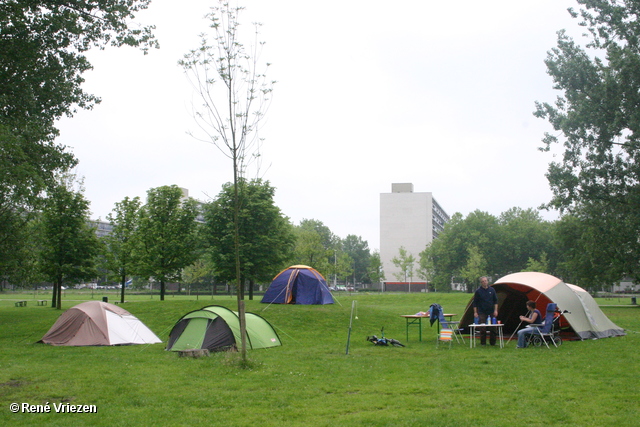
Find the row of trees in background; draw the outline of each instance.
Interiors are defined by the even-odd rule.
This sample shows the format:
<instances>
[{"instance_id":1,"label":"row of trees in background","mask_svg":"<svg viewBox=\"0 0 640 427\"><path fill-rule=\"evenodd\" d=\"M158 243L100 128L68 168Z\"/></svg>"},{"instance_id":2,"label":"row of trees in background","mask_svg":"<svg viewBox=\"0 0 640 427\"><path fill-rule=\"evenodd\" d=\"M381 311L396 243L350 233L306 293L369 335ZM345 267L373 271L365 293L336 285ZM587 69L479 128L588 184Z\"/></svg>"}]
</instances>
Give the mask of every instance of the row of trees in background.
<instances>
[{"instance_id":1,"label":"row of trees in background","mask_svg":"<svg viewBox=\"0 0 640 427\"><path fill-rule=\"evenodd\" d=\"M14 252L4 254L1 276L11 284L27 287L45 280L54 286L52 304L59 307L62 287L106 276L112 281L121 285L123 301L126 284L133 278L143 282L151 279L160 285L160 298L164 299L167 283L177 283L208 288L212 283L233 283L235 279L234 226L230 212L233 208L233 184L225 184L215 200L201 205L193 199L183 197L182 190L175 185L149 189L145 205L137 198L126 198L117 204L107 218L113 227L111 233L99 240L89 217L89 205L82 195L82 188L69 176L50 191L42 210L7 234L13 236ZM537 210L514 208L497 216L476 210L465 217L457 212L436 240L415 258L400 248L394 261L405 268L403 280L413 279L413 265L417 265L415 274L439 291L449 290L453 282L466 284L469 291L477 286L477 278L485 274L495 278L517 271L541 271L561 277L568 282L594 289L620 280L625 275L610 262L604 262L591 245L601 229L568 214L553 222L543 220ZM308 264L324 273L328 282L377 288L377 283L384 278L378 252L371 253L367 242L354 234L341 239L319 220L306 219L294 226L273 202L275 189L263 180L241 181L239 192L242 201L239 218L242 286L240 292L247 290L252 299L256 283L266 285L282 269L293 264Z\"/></svg>"},{"instance_id":2,"label":"row of trees in background","mask_svg":"<svg viewBox=\"0 0 640 427\"><path fill-rule=\"evenodd\" d=\"M107 219L112 225L111 232L99 240L89 218L89 207L81 188L74 189L73 177L69 177L48 196L43 210L29 220L21 239L14 240L15 248L25 248L14 253L13 262L3 264L2 276L12 284L26 287L42 281L54 283L53 304L59 306L62 287L93 280L100 275L120 284L123 302L126 283L134 277L154 281L160 285L160 298L164 300L167 283L191 284L234 283L236 271L233 214L235 192L231 183L224 185L218 196L211 202L202 204L183 196L182 190L175 185L149 189L145 205L137 198L126 198L117 203ZM333 234L327 226L316 220L304 220L296 227L274 204L275 189L267 182L257 179L250 181L240 180L238 192L240 199L239 225L242 292L247 289L251 299L256 284L268 284L279 271L292 264L309 264L340 282L371 283L369 272L372 258L367 242L356 236L350 235L342 239Z\"/></svg>"},{"instance_id":3,"label":"row of trees in background","mask_svg":"<svg viewBox=\"0 0 640 427\"><path fill-rule=\"evenodd\" d=\"M556 264L549 265L549 260L557 260L557 252L552 242L553 223L542 220L538 212L531 209L525 210L514 208L496 217L485 212L475 211L464 217L458 213L454 214L450 222L445 225L445 229L419 257L419 274L431 281L437 289L448 289L452 282L466 283L469 291L477 285L479 276L487 275L496 278L512 272L524 271L534 263L537 271L552 273Z\"/></svg>"},{"instance_id":4,"label":"row of trees in background","mask_svg":"<svg viewBox=\"0 0 640 427\"><path fill-rule=\"evenodd\" d=\"M294 229L295 237L294 260L296 264L309 265L325 273L328 283L340 283L363 284L368 285L379 282L382 274L379 253L371 253L367 241L362 240L360 236L349 235L342 239L332 233L328 227L318 220L305 219Z\"/></svg>"},{"instance_id":5,"label":"row of trees in background","mask_svg":"<svg viewBox=\"0 0 640 427\"><path fill-rule=\"evenodd\" d=\"M124 288L125 281L134 273L147 279L152 277L161 283L161 294L163 299L165 282L179 277L179 270L193 261L198 246L195 219L197 212L196 202L189 200L181 200L182 192L177 186L155 188L148 192L147 204L141 205L139 199L126 199L117 204L110 218L114 225L114 232L102 239L98 238L94 222L89 219L89 202L85 199L82 188L72 176L66 175L47 192L47 196L39 202L41 208L32 211L28 218L10 230L14 251L5 251L0 272L3 281L19 287L37 286L45 281L53 285L52 307L60 308L62 287L93 280L105 272L119 279Z\"/></svg>"},{"instance_id":6,"label":"row of trees in background","mask_svg":"<svg viewBox=\"0 0 640 427\"><path fill-rule=\"evenodd\" d=\"M601 249L594 249L598 240L603 241L607 238L598 234L603 230L599 225L583 221L580 217L568 214L555 221L544 221L537 210L513 208L496 217L483 211L475 211L464 217L457 212L436 240L419 255L417 273L420 278L427 280L438 290L450 289L452 283L463 283L469 292L477 287L479 277L487 275L495 279L511 273L522 271L536 271L551 274L561 278L566 282L595 290L619 282L627 276L628 272L615 266L612 258L600 258Z\"/></svg>"}]
</instances>

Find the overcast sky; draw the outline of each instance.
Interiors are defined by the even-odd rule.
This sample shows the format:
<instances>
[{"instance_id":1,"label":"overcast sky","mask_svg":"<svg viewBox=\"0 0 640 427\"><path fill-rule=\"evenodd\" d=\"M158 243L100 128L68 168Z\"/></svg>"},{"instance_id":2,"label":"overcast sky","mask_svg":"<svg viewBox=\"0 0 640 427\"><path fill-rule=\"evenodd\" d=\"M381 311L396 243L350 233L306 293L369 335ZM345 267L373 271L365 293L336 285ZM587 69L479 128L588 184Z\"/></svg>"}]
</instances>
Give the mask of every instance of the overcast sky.
<instances>
[{"instance_id":1,"label":"overcast sky","mask_svg":"<svg viewBox=\"0 0 640 427\"><path fill-rule=\"evenodd\" d=\"M249 32L253 21L262 22L263 60L272 63L268 77L277 80L270 109L260 131L264 138L262 176L276 188L276 203L295 224L304 218L320 220L341 238L353 233L368 241L371 249L379 248L379 193L391 192L391 183L412 182L416 192L430 192L450 216L457 212L466 215L477 209L497 215L513 207L536 208L552 196L544 175L553 154L538 151L545 131L552 131L548 123L533 116L535 101L553 101L557 95L543 61L556 42L556 32L562 28L577 32L577 24L565 9L578 6L574 0L460 0L455 2L395 1L340 1L246 0L241 20ZM80 161L75 173L85 178L86 196L91 202L92 217L103 219L124 196L145 198L147 189L174 184L188 189L193 197L205 201L218 194L222 184L232 180L231 162L214 147L190 137L186 132L197 129L189 111L194 94L177 60L200 43L198 34L208 29L204 17L213 1L153 0L149 10L139 14L140 23L155 25L161 48L146 55L132 48L109 49L89 53L94 70L86 74L85 91L102 97L102 104L60 122L60 142L73 151ZM556 219L554 212L542 214L546 219Z\"/></svg>"}]
</instances>

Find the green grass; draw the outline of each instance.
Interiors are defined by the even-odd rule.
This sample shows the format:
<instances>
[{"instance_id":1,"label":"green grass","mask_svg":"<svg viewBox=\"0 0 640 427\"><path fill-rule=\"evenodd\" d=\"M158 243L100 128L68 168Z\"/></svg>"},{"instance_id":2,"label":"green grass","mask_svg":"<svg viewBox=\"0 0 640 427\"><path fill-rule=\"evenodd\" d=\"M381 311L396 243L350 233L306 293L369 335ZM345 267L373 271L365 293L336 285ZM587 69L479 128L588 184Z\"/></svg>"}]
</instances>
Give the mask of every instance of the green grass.
<instances>
[{"instance_id":1,"label":"green grass","mask_svg":"<svg viewBox=\"0 0 640 427\"><path fill-rule=\"evenodd\" d=\"M447 312L462 313L471 295L465 294L338 294L340 304L325 306L288 306L259 304L259 299L246 302L247 310L264 316L279 332L283 347L249 351L250 363L242 368L236 354L220 353L201 359L179 358L176 353L164 351L164 344L114 347L55 347L36 343L62 313L56 309L35 306L35 300L50 296L0 293L0 425L109 426L192 426L196 425L255 426L511 426L518 424L530 426L636 426L640 421L638 382L640 331L640 310L630 307L602 307L605 314L629 333L625 337L579 342L565 342L560 348L515 350L515 341L503 349L493 347L469 349L468 344L436 349L434 328L425 323L422 343L413 329L407 342L404 319L398 315L426 311L431 303L438 302ZM235 309L235 297L169 297L164 301L148 296L128 296L124 307L150 327L165 343L172 326L185 312L215 303ZM37 405L66 403L96 405L98 414L11 413L8 406L13 402ZM383 326L386 337L395 338L408 345L404 348L378 347L364 340L368 335L379 334ZM63 310L91 297L90 293L67 293L63 300ZM357 319L353 320L349 355L345 354L352 300L357 300ZM29 299L28 307L14 307L13 299ZM101 299L102 293L94 293L94 299Z\"/></svg>"}]
</instances>

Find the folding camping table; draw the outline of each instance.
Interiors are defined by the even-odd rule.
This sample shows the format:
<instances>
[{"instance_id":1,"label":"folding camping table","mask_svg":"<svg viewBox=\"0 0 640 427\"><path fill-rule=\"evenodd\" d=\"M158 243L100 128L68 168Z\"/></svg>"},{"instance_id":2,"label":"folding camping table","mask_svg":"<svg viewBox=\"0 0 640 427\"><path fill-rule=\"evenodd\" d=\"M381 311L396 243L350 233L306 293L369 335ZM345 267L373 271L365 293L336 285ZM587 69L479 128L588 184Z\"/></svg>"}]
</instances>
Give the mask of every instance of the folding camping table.
<instances>
[{"instance_id":1,"label":"folding camping table","mask_svg":"<svg viewBox=\"0 0 640 427\"><path fill-rule=\"evenodd\" d=\"M401 315L401 317L405 318L406 322L406 341L409 341L409 327L413 326L417 327L419 332L419 341L422 341L422 319L431 317L427 313L423 315L416 314L414 315ZM443 314L444 317L449 318L449 322L457 314L452 314ZM438 325L438 335L440 331L440 324L439 319L437 319Z\"/></svg>"},{"instance_id":2,"label":"folding camping table","mask_svg":"<svg viewBox=\"0 0 640 427\"><path fill-rule=\"evenodd\" d=\"M497 339L499 342L500 349L504 347L503 326L505 325L501 324L469 324L470 332L470 348L476 347L476 328L497 328Z\"/></svg>"}]
</instances>

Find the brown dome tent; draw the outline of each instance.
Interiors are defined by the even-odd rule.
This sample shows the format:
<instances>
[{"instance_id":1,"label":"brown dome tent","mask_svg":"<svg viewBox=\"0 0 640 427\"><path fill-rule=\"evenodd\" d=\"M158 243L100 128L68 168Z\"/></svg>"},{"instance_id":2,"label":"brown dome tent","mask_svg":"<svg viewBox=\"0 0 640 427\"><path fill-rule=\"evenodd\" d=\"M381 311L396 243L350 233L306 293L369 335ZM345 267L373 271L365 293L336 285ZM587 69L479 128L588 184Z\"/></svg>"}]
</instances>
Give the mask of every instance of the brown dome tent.
<instances>
[{"instance_id":1,"label":"brown dome tent","mask_svg":"<svg viewBox=\"0 0 640 427\"><path fill-rule=\"evenodd\" d=\"M40 341L54 346L90 346L113 345L148 344L163 342L138 319L126 310L116 305L98 301L89 301L77 305L64 312Z\"/></svg>"}]
</instances>

